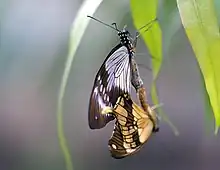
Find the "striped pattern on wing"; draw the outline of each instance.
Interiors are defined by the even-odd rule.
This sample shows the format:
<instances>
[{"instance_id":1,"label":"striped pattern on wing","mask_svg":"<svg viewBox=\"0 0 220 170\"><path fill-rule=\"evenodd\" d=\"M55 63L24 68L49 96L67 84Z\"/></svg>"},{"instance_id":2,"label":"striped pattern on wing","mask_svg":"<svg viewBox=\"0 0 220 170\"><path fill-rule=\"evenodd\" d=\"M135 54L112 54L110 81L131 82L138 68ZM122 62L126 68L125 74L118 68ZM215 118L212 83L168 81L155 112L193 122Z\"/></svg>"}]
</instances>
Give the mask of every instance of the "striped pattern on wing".
<instances>
[{"instance_id":1,"label":"striped pattern on wing","mask_svg":"<svg viewBox=\"0 0 220 170\"><path fill-rule=\"evenodd\" d=\"M114 108L114 114L116 118L116 121L114 129L112 136L109 141L109 149L111 153L112 157L119 159L133 154L139 150L151 135L154 126L153 122L144 110L135 103L132 100L129 95L125 95L120 97L119 97L117 102ZM150 108L149 106L149 114L154 114Z\"/></svg>"},{"instance_id":2,"label":"striped pattern on wing","mask_svg":"<svg viewBox=\"0 0 220 170\"><path fill-rule=\"evenodd\" d=\"M131 54L126 46L119 44L111 51L105 60L98 72L95 79L94 84L90 98L89 105L89 127L92 129L99 129L103 127L110 121L114 119L114 116L110 113L102 114L104 108L105 110L107 106L113 108L119 96L125 93L130 93L130 76L131 72L130 67L130 56Z\"/></svg>"}]
</instances>

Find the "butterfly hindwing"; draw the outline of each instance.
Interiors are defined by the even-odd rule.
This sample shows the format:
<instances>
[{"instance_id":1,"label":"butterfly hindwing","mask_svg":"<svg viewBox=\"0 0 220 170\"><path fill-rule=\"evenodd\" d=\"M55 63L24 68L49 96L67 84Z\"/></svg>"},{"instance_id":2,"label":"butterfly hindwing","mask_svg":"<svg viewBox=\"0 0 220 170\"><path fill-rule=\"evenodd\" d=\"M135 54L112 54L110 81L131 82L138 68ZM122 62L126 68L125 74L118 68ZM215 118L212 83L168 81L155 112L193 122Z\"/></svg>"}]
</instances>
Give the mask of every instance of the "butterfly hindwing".
<instances>
[{"instance_id":1,"label":"butterfly hindwing","mask_svg":"<svg viewBox=\"0 0 220 170\"><path fill-rule=\"evenodd\" d=\"M95 79L89 103L89 127L92 129L99 129L103 127L110 121L114 119L113 114L102 114L103 109L107 107L113 107L115 104L119 96L125 93L130 93L130 76L131 72L130 67L130 56L131 54L126 46L119 44L112 50L106 58L98 72Z\"/></svg>"},{"instance_id":2,"label":"butterfly hindwing","mask_svg":"<svg viewBox=\"0 0 220 170\"><path fill-rule=\"evenodd\" d=\"M139 150L147 140L150 136L152 132L154 126L153 122L144 110L135 103L132 100L129 95L125 95L119 97L117 102L114 108L114 114L116 118L116 121L114 129L112 136L109 141L109 149L111 153L112 157L119 159L133 154Z\"/></svg>"}]
</instances>

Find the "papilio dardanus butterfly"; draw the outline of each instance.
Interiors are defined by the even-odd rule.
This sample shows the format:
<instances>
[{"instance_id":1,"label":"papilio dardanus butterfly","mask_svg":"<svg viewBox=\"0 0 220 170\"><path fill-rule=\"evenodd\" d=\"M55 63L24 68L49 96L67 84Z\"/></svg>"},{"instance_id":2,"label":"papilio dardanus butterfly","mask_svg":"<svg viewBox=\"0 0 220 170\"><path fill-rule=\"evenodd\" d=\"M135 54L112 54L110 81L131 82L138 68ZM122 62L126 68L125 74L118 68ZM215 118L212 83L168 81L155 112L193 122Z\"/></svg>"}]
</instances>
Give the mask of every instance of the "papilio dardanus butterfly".
<instances>
[{"instance_id":1,"label":"papilio dardanus butterfly","mask_svg":"<svg viewBox=\"0 0 220 170\"><path fill-rule=\"evenodd\" d=\"M131 71L132 63L132 59L134 56L137 38L141 34L136 34L136 37L133 39L130 34L126 29L126 27L123 28L123 30L119 30L114 22L115 27L114 27L94 18L95 17L87 16L107 26L112 28L117 31L118 31L118 35L120 39L120 43L113 48L104 61L95 77L94 83L90 97L89 104L88 118L89 120L89 127L92 129L98 129L102 128L109 122L115 118L111 113L102 114L103 110L107 107L113 108L117 101L118 97L126 93L130 94ZM143 27L141 29L145 27L151 23L156 20L153 20L147 24Z\"/></svg>"},{"instance_id":2,"label":"papilio dardanus butterfly","mask_svg":"<svg viewBox=\"0 0 220 170\"><path fill-rule=\"evenodd\" d=\"M137 152L143 145L148 139L152 133L153 132L157 132L160 128L156 127L157 123L157 117L155 112L148 104L148 110L147 112L145 111L135 103L132 100L129 94L124 94L119 97L115 106L114 105L113 113L116 119L116 120L113 133L111 138L110 139L108 144L110 152L112 157L118 159L131 155ZM110 112L107 109L106 112Z\"/></svg>"}]
</instances>

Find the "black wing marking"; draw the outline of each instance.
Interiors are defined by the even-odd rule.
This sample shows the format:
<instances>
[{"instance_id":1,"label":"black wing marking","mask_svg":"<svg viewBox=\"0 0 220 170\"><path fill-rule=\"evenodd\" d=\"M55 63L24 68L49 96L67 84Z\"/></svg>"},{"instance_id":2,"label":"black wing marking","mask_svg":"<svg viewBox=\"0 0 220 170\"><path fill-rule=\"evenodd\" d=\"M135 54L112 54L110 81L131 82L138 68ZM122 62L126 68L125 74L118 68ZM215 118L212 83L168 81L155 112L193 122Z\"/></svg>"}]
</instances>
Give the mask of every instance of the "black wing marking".
<instances>
[{"instance_id":1,"label":"black wing marking","mask_svg":"<svg viewBox=\"0 0 220 170\"><path fill-rule=\"evenodd\" d=\"M131 72L130 67L131 54L126 46L119 44L112 50L106 58L98 72L95 79L94 84L90 98L89 109L89 127L92 129L99 129L103 127L110 121L114 119L114 117L112 114L104 113L103 115L103 110L107 107L113 108L119 96L125 93L130 93L130 76Z\"/></svg>"},{"instance_id":2,"label":"black wing marking","mask_svg":"<svg viewBox=\"0 0 220 170\"><path fill-rule=\"evenodd\" d=\"M111 152L111 156L117 159L123 158L127 156L131 155L137 152L143 145L148 139L152 133L154 124L145 111L135 103L132 101L129 95L120 96L114 108L114 114L117 120L115 124L114 130L111 138L110 139L108 144L110 152ZM149 110L150 114L154 113L149 107Z\"/></svg>"}]
</instances>

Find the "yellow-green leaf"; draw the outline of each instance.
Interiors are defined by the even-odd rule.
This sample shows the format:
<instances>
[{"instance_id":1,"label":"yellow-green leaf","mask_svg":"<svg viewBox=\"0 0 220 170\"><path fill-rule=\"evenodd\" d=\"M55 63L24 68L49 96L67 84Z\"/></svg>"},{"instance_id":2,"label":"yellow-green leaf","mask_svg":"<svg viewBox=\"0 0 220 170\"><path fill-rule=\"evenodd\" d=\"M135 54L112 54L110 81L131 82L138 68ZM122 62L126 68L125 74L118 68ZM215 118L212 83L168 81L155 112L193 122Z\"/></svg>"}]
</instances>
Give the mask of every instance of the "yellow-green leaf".
<instances>
[{"instance_id":1,"label":"yellow-green leaf","mask_svg":"<svg viewBox=\"0 0 220 170\"><path fill-rule=\"evenodd\" d=\"M73 59L82 37L84 33L89 22L89 17L88 19L87 15L93 15L96 10L99 6L102 1L103 0L85 0L81 6L72 25L70 32L69 50L68 53L65 65L64 73L63 74L59 92L58 96L57 107L57 130L60 146L63 153L66 165L66 169L69 170L73 170L73 167L71 155L68 148L66 139L64 134L63 121L63 100L67 83L71 68Z\"/></svg>"},{"instance_id":2,"label":"yellow-green leaf","mask_svg":"<svg viewBox=\"0 0 220 170\"><path fill-rule=\"evenodd\" d=\"M172 41L172 39L176 33L181 27L182 26L180 18L179 13L176 2L176 0L163 0L161 1L160 1L158 9L158 17L163 36L163 61L170 58L168 57L170 57L168 52Z\"/></svg>"},{"instance_id":3,"label":"yellow-green leaf","mask_svg":"<svg viewBox=\"0 0 220 170\"><path fill-rule=\"evenodd\" d=\"M215 133L217 133L218 129L220 125L220 61L219 57L220 53L220 41L219 30L217 21L215 11L213 0L177 0L177 3L183 25L185 29L186 33L191 44L203 75L204 80L206 89L208 93L210 101L214 114L216 125Z\"/></svg>"},{"instance_id":4,"label":"yellow-green leaf","mask_svg":"<svg viewBox=\"0 0 220 170\"><path fill-rule=\"evenodd\" d=\"M159 25L156 21L149 30L141 35L143 37L144 41L148 47L150 53L155 59L152 60L153 68L153 79L157 79L156 78L159 72L162 61L162 37L161 30ZM132 16L133 18L134 24L137 30L138 29L142 27L142 26L156 18L157 18L157 11L158 1L156 0L147 0L149 1L143 0L138 0L140 1L134 0L130 0L131 6Z\"/></svg>"},{"instance_id":5,"label":"yellow-green leaf","mask_svg":"<svg viewBox=\"0 0 220 170\"><path fill-rule=\"evenodd\" d=\"M213 128L213 124L214 120L213 112L210 101L209 96L206 90L204 78L203 79L202 72L200 78L201 84L201 92L203 95L204 108L205 112L204 110L205 114L204 112L205 120L205 127L206 127L205 129L208 134Z\"/></svg>"},{"instance_id":6,"label":"yellow-green leaf","mask_svg":"<svg viewBox=\"0 0 220 170\"><path fill-rule=\"evenodd\" d=\"M159 103L156 89L156 85L155 82L161 67L162 59L162 35L160 27L158 23L159 22L154 22L152 25L151 29L150 29L146 32L143 30L141 35L144 41L147 46L150 53L153 57L152 63L153 71L153 82L151 91L153 103L157 104ZM147 23L148 23L154 19L157 18L157 14L158 0L131 0L130 3L132 15L135 27L138 29L140 28ZM163 114L161 109L160 108L159 112L162 118L170 124L176 134L178 134L178 132L176 129L165 115Z\"/></svg>"}]
</instances>

